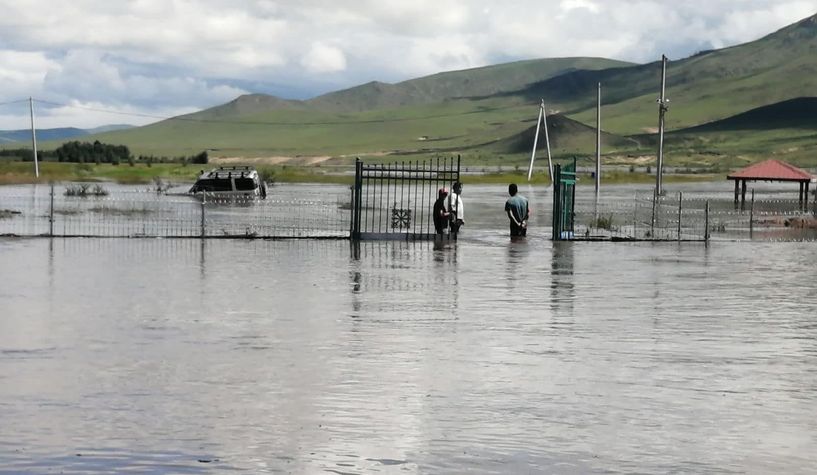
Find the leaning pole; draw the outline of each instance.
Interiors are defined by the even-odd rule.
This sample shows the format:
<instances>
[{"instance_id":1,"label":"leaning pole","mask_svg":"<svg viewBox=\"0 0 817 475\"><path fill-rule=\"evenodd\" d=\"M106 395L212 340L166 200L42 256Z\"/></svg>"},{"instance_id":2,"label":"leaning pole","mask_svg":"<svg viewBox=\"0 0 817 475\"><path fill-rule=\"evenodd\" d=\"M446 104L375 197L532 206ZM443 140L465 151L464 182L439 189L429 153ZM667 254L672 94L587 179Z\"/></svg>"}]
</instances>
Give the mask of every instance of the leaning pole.
<instances>
[{"instance_id":1,"label":"leaning pole","mask_svg":"<svg viewBox=\"0 0 817 475\"><path fill-rule=\"evenodd\" d=\"M35 126L33 108L33 98L30 97L29 100L30 110L31 132L32 139L33 157L35 173L35 177L39 177L38 161L37 154L37 148Z\"/></svg>"},{"instance_id":2,"label":"leaning pole","mask_svg":"<svg viewBox=\"0 0 817 475\"><path fill-rule=\"evenodd\" d=\"M537 118L535 129L535 133L533 147L529 167L527 178L529 182L531 179L536 150L538 144L539 132L540 125L542 120L543 109L543 99L539 109L539 114Z\"/></svg>"}]
</instances>

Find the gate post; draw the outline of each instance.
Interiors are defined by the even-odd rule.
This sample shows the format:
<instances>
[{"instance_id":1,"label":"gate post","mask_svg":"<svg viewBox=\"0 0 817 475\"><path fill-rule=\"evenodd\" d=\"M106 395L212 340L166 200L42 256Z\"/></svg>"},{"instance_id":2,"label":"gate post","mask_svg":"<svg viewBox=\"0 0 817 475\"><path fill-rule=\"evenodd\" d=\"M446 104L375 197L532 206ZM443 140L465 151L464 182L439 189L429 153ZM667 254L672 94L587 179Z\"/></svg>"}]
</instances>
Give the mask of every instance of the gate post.
<instances>
[{"instance_id":1,"label":"gate post","mask_svg":"<svg viewBox=\"0 0 817 475\"><path fill-rule=\"evenodd\" d=\"M202 191L202 198L200 212L200 234L202 239L206 237L205 211L206 195L206 191Z\"/></svg>"},{"instance_id":2,"label":"gate post","mask_svg":"<svg viewBox=\"0 0 817 475\"><path fill-rule=\"evenodd\" d=\"M552 183L553 189L552 237L553 242L561 240L561 217L563 202L562 204L561 175L561 166L557 163L554 168L553 179Z\"/></svg>"},{"instance_id":3,"label":"gate post","mask_svg":"<svg viewBox=\"0 0 817 475\"><path fill-rule=\"evenodd\" d=\"M359 156L356 160L355 181L354 185L353 198L352 229L351 238L356 240L360 239L361 200L362 184L362 173L363 165Z\"/></svg>"},{"instance_id":4,"label":"gate post","mask_svg":"<svg viewBox=\"0 0 817 475\"><path fill-rule=\"evenodd\" d=\"M679 192L678 218L677 233L677 240L681 242L682 224L681 226L682 216L682 193L680 190Z\"/></svg>"}]
</instances>

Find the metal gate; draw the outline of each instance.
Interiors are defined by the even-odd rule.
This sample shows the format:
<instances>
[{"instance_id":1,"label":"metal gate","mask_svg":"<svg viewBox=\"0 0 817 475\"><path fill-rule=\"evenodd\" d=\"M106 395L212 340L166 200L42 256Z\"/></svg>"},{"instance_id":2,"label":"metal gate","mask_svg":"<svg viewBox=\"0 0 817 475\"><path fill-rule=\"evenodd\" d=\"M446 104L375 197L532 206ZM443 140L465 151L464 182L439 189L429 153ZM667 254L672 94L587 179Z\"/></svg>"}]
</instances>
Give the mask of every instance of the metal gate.
<instances>
[{"instance_id":1,"label":"metal gate","mask_svg":"<svg viewBox=\"0 0 817 475\"><path fill-rule=\"evenodd\" d=\"M557 241L562 240L571 240L574 236L574 211L576 176L576 160L574 156L573 163L565 166L556 165L554 169L553 190L552 239Z\"/></svg>"},{"instance_id":2,"label":"metal gate","mask_svg":"<svg viewBox=\"0 0 817 475\"><path fill-rule=\"evenodd\" d=\"M460 156L447 158L438 158L426 161L404 162L385 164L366 164L357 159L350 232L352 239L411 240L434 239L434 230L432 209L437 197L437 190L442 187L450 188L460 178Z\"/></svg>"}]
</instances>

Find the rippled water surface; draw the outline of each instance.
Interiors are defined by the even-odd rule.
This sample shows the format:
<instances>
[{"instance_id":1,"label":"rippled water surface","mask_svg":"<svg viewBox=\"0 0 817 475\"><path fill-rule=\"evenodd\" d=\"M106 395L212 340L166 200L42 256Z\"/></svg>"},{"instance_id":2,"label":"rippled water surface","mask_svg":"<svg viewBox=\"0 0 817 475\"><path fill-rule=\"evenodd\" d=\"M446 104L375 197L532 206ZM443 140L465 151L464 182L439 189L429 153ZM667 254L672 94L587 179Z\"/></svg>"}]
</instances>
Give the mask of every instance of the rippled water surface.
<instances>
[{"instance_id":1,"label":"rippled water surface","mask_svg":"<svg viewBox=\"0 0 817 475\"><path fill-rule=\"evenodd\" d=\"M510 242L502 230L470 228L458 243L435 249L431 243L365 243L357 250L344 241L232 241L92 239L1 239L0 250L0 473L86 473L90 472L187 473L209 472L360 473L817 473L817 288L814 243L553 243L535 233L524 242Z\"/></svg>"}]
</instances>

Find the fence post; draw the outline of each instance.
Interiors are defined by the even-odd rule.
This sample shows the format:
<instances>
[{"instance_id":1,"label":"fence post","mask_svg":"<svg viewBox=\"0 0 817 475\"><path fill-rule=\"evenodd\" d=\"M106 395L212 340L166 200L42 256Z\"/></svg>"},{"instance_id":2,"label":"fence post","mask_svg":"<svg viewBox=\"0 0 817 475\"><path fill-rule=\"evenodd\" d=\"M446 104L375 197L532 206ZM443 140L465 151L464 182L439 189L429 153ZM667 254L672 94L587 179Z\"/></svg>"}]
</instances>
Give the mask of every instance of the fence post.
<instances>
[{"instance_id":1,"label":"fence post","mask_svg":"<svg viewBox=\"0 0 817 475\"><path fill-rule=\"evenodd\" d=\"M681 241L681 235L682 227L681 223L682 217L682 193L683 192L679 191L679 195L678 216L677 237L678 241Z\"/></svg>"},{"instance_id":2,"label":"fence post","mask_svg":"<svg viewBox=\"0 0 817 475\"><path fill-rule=\"evenodd\" d=\"M206 195L206 191L202 191L201 212L201 221L200 225L201 233L201 239L205 238L206 233L205 224L205 209Z\"/></svg>"},{"instance_id":3,"label":"fence post","mask_svg":"<svg viewBox=\"0 0 817 475\"><path fill-rule=\"evenodd\" d=\"M652 205L650 234L650 238L654 240L655 238L656 209L657 194L657 188L654 188Z\"/></svg>"},{"instance_id":4,"label":"fence post","mask_svg":"<svg viewBox=\"0 0 817 475\"><path fill-rule=\"evenodd\" d=\"M751 195L750 213L749 230L750 235L750 239L752 239L753 235L753 219L754 199L755 191L753 187Z\"/></svg>"},{"instance_id":5,"label":"fence post","mask_svg":"<svg viewBox=\"0 0 817 475\"><path fill-rule=\"evenodd\" d=\"M49 237L54 237L54 184L52 181L50 184L50 199L49 222Z\"/></svg>"},{"instance_id":6,"label":"fence post","mask_svg":"<svg viewBox=\"0 0 817 475\"><path fill-rule=\"evenodd\" d=\"M709 200L706 200L705 207L705 222L704 239L708 244L709 238L709 215L710 207Z\"/></svg>"},{"instance_id":7,"label":"fence post","mask_svg":"<svg viewBox=\"0 0 817 475\"><path fill-rule=\"evenodd\" d=\"M353 217L353 232L351 238L358 240L360 239L361 210L362 200L361 194L362 192L362 185L363 177L362 179L363 164L359 156L356 160L355 192L354 195L355 197L353 205L354 210Z\"/></svg>"}]
</instances>

